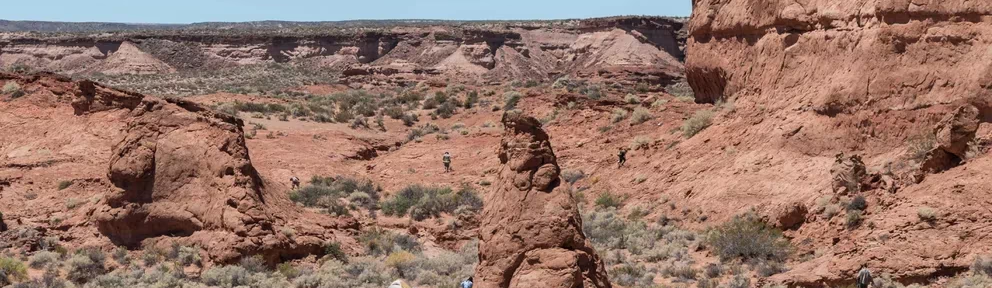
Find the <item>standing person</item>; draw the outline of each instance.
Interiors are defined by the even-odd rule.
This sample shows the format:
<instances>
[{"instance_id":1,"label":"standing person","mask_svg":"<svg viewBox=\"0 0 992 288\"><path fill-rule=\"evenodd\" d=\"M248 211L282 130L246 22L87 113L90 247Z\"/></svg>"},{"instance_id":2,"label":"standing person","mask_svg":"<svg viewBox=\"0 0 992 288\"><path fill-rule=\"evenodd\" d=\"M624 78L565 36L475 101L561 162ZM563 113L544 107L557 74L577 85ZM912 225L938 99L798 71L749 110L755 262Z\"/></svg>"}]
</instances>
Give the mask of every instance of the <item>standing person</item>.
<instances>
[{"instance_id":1,"label":"standing person","mask_svg":"<svg viewBox=\"0 0 992 288\"><path fill-rule=\"evenodd\" d=\"M292 176L290 180L292 184L292 189L294 190L299 189L300 185L300 179L297 177L296 176Z\"/></svg>"},{"instance_id":2,"label":"standing person","mask_svg":"<svg viewBox=\"0 0 992 288\"><path fill-rule=\"evenodd\" d=\"M857 275L856 284L858 288L867 288L873 284L873 279L871 273L868 269L866 264L862 264L861 268Z\"/></svg>"},{"instance_id":3,"label":"standing person","mask_svg":"<svg viewBox=\"0 0 992 288\"><path fill-rule=\"evenodd\" d=\"M449 152L445 152L442 158L443 163L444 165L445 173L447 173L451 171L450 165L451 163L451 156Z\"/></svg>"},{"instance_id":4,"label":"standing person","mask_svg":"<svg viewBox=\"0 0 992 288\"><path fill-rule=\"evenodd\" d=\"M620 148L618 154L618 159L619 157L618 164L618 168L620 168L625 164L626 160L627 149L625 148Z\"/></svg>"},{"instance_id":5,"label":"standing person","mask_svg":"<svg viewBox=\"0 0 992 288\"><path fill-rule=\"evenodd\" d=\"M460 283L460 288L472 288L473 286L473 277L470 277L464 281Z\"/></svg>"}]
</instances>

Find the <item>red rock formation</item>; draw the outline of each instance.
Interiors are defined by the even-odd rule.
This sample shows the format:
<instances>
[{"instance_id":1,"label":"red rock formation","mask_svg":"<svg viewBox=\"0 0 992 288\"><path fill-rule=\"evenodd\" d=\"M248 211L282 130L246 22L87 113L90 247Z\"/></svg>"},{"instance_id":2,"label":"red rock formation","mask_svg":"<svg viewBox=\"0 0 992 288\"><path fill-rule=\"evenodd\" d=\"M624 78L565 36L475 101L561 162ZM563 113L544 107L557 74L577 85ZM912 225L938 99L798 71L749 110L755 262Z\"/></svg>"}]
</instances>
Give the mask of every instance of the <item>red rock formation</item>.
<instances>
[{"instance_id":1,"label":"red rock formation","mask_svg":"<svg viewBox=\"0 0 992 288\"><path fill-rule=\"evenodd\" d=\"M582 224L575 200L569 192L560 186L559 167L547 135L541 128L541 124L534 118L511 112L504 114L502 122L506 126L499 153L501 165L499 180L487 196L480 231L480 263L475 274L478 287L611 287L602 262L582 233Z\"/></svg>"},{"instance_id":2,"label":"red rock formation","mask_svg":"<svg viewBox=\"0 0 992 288\"><path fill-rule=\"evenodd\" d=\"M280 184L264 181L252 165L243 135L241 120L180 99L162 99L111 89L89 81L74 82L68 79L44 74L28 77L0 74L0 80L18 81L29 94L3 106L14 115L34 115L32 121L24 122L15 118L5 120L0 132L19 133L21 137L3 137L2 141L11 147L44 147L63 152L48 154L35 153L22 160L8 157L5 162L24 161L46 163L59 160L72 169L67 172L58 166L44 165L33 171L8 167L1 172L13 176L15 187L32 187L33 183L74 179L90 179L73 194L61 197L89 197L91 206L75 210L84 215L67 220L73 226L92 227L114 244L135 247L173 241L205 248L207 262L233 262L246 255L260 254L272 262L322 253L325 240L333 239L333 230L357 228L353 219L333 219L324 215L306 214L291 203ZM12 214L29 221L36 216L30 211L16 209ZM94 233L83 230L64 238L94 238ZM74 153L68 158L62 153Z\"/></svg>"},{"instance_id":3,"label":"red rock formation","mask_svg":"<svg viewBox=\"0 0 992 288\"><path fill-rule=\"evenodd\" d=\"M898 189L861 191L870 203L863 217L864 226L846 229L842 218L811 214L797 230L786 232L801 254L816 255L813 260L794 263L790 271L766 279L792 286L810 287L837 286L848 283L860 264L867 263L878 273L887 273L902 283L919 283L965 271L975 255L987 253L989 235L982 200L992 191L979 179L989 179L990 158L984 156L961 163L961 158L979 126L990 119L987 102L992 71L989 67L992 2L959 0L823 0L801 1L769 0L695 0L687 45L686 72L698 103L708 103L734 98L738 110L695 138L712 143L694 143L698 151L727 146L726 135L733 135L735 147L778 163L755 169L769 173L762 178L739 174L729 165L705 163L705 153L689 151L682 158L702 157L678 169L734 176L701 179L685 184L677 182L671 187L704 192L689 202L708 205L705 199L734 199L737 207L757 207L801 198L812 209L817 200L829 194L829 163L837 152L863 154L868 172L882 171L889 162L898 167L922 168L931 173L920 183L907 183ZM907 158L907 140L914 135L936 133L937 140L926 164ZM941 211L939 224L922 223L916 212L923 208ZM721 192L722 187L733 187L735 191Z\"/></svg>"}]
</instances>

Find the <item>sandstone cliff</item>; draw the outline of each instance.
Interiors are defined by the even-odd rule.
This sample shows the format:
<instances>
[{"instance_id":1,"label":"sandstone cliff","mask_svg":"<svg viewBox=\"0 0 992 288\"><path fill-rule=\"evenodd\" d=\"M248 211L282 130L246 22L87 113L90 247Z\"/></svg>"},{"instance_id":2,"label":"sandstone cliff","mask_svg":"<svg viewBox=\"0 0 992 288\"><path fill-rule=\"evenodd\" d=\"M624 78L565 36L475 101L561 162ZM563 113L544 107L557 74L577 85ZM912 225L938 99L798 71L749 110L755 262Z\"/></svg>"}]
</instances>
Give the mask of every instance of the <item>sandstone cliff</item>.
<instances>
[{"instance_id":1,"label":"sandstone cliff","mask_svg":"<svg viewBox=\"0 0 992 288\"><path fill-rule=\"evenodd\" d=\"M58 35L39 33L13 33L0 35L0 67L25 66L54 72L74 74L166 73L191 69L201 71L241 65L277 63L289 63L333 71L344 77L361 78L401 75L412 77L438 75L476 81L533 79L542 80L577 74L616 77L634 76L638 80L667 83L681 76L684 38L680 32L683 26L680 20L652 17L595 19L552 24L517 23L445 24L422 26L399 23L374 29L349 29L337 27L279 30L243 28L198 30L194 28L166 30L124 31L101 34L74 33Z\"/></svg>"},{"instance_id":2,"label":"sandstone cliff","mask_svg":"<svg viewBox=\"0 0 992 288\"><path fill-rule=\"evenodd\" d=\"M742 211L752 206L788 221L793 230L785 233L810 260L795 262L790 272L772 277L770 281L808 287L846 284L862 262L902 283L920 283L965 271L976 255L987 253L989 214L983 203L991 188L976 181L990 177L988 156L965 160L966 149L980 149L974 133L988 129L989 112L990 46L992 3L969 1L908 0L780 1L696 0L687 43L686 75L699 103L732 101L736 109L725 112L715 121L719 124L687 142L698 151L679 151L682 159L695 159L694 163L676 164L672 171L706 172L707 177L680 178L669 190L684 191L688 202L711 207L715 199L735 199L718 206L725 211ZM861 226L845 227L845 220L813 212L838 198L829 189L829 165L837 152L863 155L870 174L892 170L901 183L894 193L870 187L864 188L869 205ZM934 144L914 160L913 138L937 137ZM715 155L704 151L729 149L749 151L739 156ZM927 223L921 211L940 211L939 221Z\"/></svg>"},{"instance_id":3,"label":"sandstone cliff","mask_svg":"<svg viewBox=\"0 0 992 288\"><path fill-rule=\"evenodd\" d=\"M501 164L499 180L487 196L480 229L480 262L476 271L477 287L611 287L602 261L597 255L582 233L582 225L576 202L568 191L560 185L560 169L546 133L537 119L512 112L503 115L502 123L506 126L498 155Z\"/></svg>"}]
</instances>

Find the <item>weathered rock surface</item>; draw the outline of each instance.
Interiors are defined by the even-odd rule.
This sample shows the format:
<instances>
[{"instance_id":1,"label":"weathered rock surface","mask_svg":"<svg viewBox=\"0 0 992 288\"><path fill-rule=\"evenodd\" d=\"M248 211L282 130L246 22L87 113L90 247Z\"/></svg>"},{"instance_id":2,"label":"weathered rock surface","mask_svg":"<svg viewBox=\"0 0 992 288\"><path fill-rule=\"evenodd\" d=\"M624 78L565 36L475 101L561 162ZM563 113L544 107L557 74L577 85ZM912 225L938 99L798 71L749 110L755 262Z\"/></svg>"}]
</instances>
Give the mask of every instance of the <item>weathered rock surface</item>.
<instances>
[{"instance_id":1,"label":"weathered rock surface","mask_svg":"<svg viewBox=\"0 0 992 288\"><path fill-rule=\"evenodd\" d=\"M334 219L324 215L310 214L295 207L288 199L281 184L263 180L251 163L242 130L243 122L235 117L215 113L197 104L177 99L162 99L111 89L89 81L77 81L45 74L28 77L0 74L0 80L18 82L29 95L0 104L4 125L0 125L0 146L5 152L0 160L0 176L10 180L0 203L8 217L17 219L19 229L38 226L50 228L39 231L68 230L63 239L84 239L92 244L104 243L97 235L102 235L115 246L137 247L175 242L205 248L207 262L233 262L244 256L259 254L272 262L323 253L324 241L332 239L334 231L357 228L353 219ZM40 194L32 209L25 209L22 193ZM41 188L65 180L72 180L69 186L53 191ZM67 211L63 211L66 201L73 203ZM49 221L53 212L60 221Z\"/></svg>"},{"instance_id":2,"label":"weathered rock surface","mask_svg":"<svg viewBox=\"0 0 992 288\"><path fill-rule=\"evenodd\" d=\"M611 287L602 261L597 255L582 233L582 224L575 200L567 190L560 186L560 169L546 133L542 130L540 122L534 118L511 112L505 114L502 119L505 129L499 152L501 165L499 179L487 196L479 232L480 242L480 261L475 274L477 287Z\"/></svg>"},{"instance_id":3,"label":"weathered rock surface","mask_svg":"<svg viewBox=\"0 0 992 288\"><path fill-rule=\"evenodd\" d=\"M849 284L859 264L867 263L877 273L887 273L900 283L920 283L965 271L975 256L988 253L990 234L984 200L992 190L981 182L991 178L989 156L962 161L977 130L988 123L991 72L992 2L957 0L823 0L803 1L765 0L696 0L687 43L686 74L700 104L735 99L736 111L725 113L719 123L688 141L693 148L682 150L681 159L694 159L671 169L683 174L706 173L706 179L685 176L674 179L671 189L690 189L695 193L687 199L690 204L713 205L716 199L734 199L729 209L721 204L721 211L754 207L778 207L800 198L812 210L832 196L833 176L845 174L843 182L855 186L849 163L832 168L837 152L862 154L867 175L878 175L892 166L898 176L920 167L928 172L923 182L901 181L899 189L854 188L869 200L861 221L865 224L848 229L843 218L811 214L797 230L785 232L802 255L811 255L813 260L793 263L790 271L762 280L807 288ZM934 148L924 163L908 158L909 139L920 134L936 135ZM728 146L748 153L742 156L712 156L706 152ZM917 214L922 209L940 210L937 223L922 222ZM833 199L842 203L854 195Z\"/></svg>"}]
</instances>

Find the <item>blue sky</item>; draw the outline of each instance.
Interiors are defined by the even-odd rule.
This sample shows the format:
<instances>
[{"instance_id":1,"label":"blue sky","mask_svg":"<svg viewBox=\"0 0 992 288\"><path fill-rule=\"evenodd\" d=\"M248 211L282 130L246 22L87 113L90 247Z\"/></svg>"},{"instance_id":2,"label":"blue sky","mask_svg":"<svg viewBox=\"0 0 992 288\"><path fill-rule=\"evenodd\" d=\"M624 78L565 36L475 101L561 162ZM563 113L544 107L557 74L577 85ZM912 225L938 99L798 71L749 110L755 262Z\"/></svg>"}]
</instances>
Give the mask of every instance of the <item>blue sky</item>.
<instances>
[{"instance_id":1,"label":"blue sky","mask_svg":"<svg viewBox=\"0 0 992 288\"><path fill-rule=\"evenodd\" d=\"M691 0L498 0L494 1L464 0L283 0L107 0L90 1L70 0L6 0L0 6L0 19L85 22L168 23L186 23L215 21L232 22L266 20L309 21L325 21L367 19L423 19L478 20L557 19L628 15L688 16L691 9Z\"/></svg>"}]
</instances>

